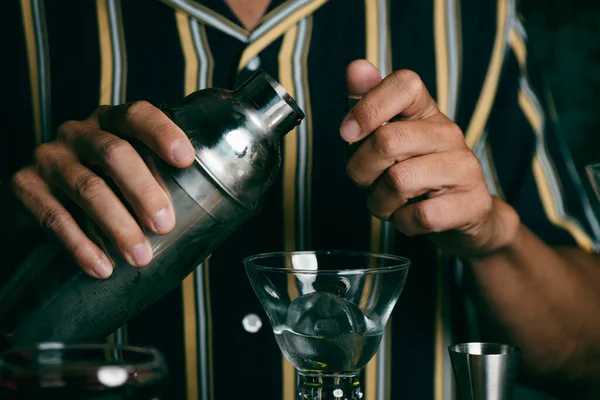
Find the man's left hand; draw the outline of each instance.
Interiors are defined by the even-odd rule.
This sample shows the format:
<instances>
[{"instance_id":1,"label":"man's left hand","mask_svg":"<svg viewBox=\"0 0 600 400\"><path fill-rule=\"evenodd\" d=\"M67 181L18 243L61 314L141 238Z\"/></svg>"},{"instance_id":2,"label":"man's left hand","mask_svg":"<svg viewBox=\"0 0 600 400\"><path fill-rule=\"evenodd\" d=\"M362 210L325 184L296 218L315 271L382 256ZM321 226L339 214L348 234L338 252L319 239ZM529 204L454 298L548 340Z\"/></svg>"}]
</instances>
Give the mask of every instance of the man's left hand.
<instances>
[{"instance_id":1,"label":"man's left hand","mask_svg":"<svg viewBox=\"0 0 600 400\"><path fill-rule=\"evenodd\" d=\"M397 70L382 80L377 69L365 60L359 60L350 64L347 70L348 96L360 98L341 124L340 133L343 139L349 143L362 142L347 163L347 173L357 185L370 189L367 206L372 215L382 220L391 221L399 231L407 235L428 234L436 244L456 255L463 256L477 256L489 254L509 244L515 234L520 223L516 212L500 199L493 198L489 192L476 156L467 146L461 129L440 111L418 75L410 70Z\"/></svg>"}]
</instances>

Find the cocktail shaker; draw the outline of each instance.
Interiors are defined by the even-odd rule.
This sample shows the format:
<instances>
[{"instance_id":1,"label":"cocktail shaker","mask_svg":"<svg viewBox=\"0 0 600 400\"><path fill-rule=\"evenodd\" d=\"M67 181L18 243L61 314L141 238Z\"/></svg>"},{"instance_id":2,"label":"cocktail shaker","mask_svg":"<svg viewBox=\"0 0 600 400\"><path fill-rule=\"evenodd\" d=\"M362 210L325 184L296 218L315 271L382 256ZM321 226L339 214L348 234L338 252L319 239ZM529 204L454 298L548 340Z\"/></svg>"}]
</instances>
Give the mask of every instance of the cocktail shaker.
<instances>
[{"instance_id":1,"label":"cocktail shaker","mask_svg":"<svg viewBox=\"0 0 600 400\"><path fill-rule=\"evenodd\" d=\"M137 144L136 148L161 186L170 197L175 210L176 226L170 233L161 236L144 229L153 250L153 260L147 267L134 268L121 259L111 244L89 219L82 224L89 235L114 261L114 273L106 280L97 280L86 275L56 242L49 240L34 250L20 266L0 291L0 333L12 346L44 341L69 342L95 340L110 334L179 284L203 260L250 217L258 213L264 193L278 175L280 160L280 140L302 121L304 114L284 88L266 73L259 71L236 90L206 89L192 93L177 104L166 105L161 108L188 136L195 149L195 162L188 168L178 169L168 165L142 145Z\"/></svg>"}]
</instances>

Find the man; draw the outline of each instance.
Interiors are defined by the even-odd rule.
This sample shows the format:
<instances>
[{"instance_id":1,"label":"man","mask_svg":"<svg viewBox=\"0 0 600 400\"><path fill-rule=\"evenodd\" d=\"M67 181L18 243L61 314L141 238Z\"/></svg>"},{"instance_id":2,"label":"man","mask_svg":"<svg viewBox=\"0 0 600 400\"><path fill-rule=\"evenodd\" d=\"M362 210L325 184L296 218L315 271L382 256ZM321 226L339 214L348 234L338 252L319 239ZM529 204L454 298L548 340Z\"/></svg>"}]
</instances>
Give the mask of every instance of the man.
<instances>
[{"instance_id":1,"label":"man","mask_svg":"<svg viewBox=\"0 0 600 400\"><path fill-rule=\"evenodd\" d=\"M71 200L95 219L132 265L144 267L152 256L139 226L91 166L101 166L122 191L142 223L157 233L169 231L176 222L169 202L125 139L142 140L176 168L190 165L194 154L184 134L155 107L207 86L234 88L260 67L279 79L307 114L307 119L284 139L281 177L267 194L261 215L250 221L178 288L127 325L129 343L156 345L166 354L173 379L173 398L227 399L252 396L257 385L272 389L259 397L294 399L294 373L277 348L266 317L247 280L241 259L262 251L338 248L397 253L413 260L407 286L395 310L380 350L364 373L365 398L451 399L452 376L445 350L449 343L478 337L519 345L523 349L524 378L547 389L584 395L600 371L600 292L600 260L590 253L599 246L576 175L569 171L569 157L555 135L533 87L539 83L527 57L526 39L512 0L425 1L333 0L260 0L68 1L23 0L3 6L4 52L3 96L10 100L3 110L2 179L12 176L11 188L22 205L68 249L86 272L99 279L110 275L112 266L99 249L84 235L64 206ZM344 115L344 93L361 100ZM362 144L347 161L349 142ZM35 146L33 163L26 165Z\"/></svg>"}]
</instances>

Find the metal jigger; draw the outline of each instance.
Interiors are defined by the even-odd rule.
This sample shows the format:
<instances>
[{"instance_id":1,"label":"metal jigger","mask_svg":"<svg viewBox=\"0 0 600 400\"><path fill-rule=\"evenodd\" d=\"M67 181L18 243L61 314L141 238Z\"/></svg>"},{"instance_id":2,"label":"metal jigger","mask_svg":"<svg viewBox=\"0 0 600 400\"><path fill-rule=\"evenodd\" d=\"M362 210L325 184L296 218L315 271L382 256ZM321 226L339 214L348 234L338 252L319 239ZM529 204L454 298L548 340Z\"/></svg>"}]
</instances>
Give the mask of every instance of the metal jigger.
<instances>
[{"instance_id":1,"label":"metal jigger","mask_svg":"<svg viewBox=\"0 0 600 400\"><path fill-rule=\"evenodd\" d=\"M461 395L462 400L509 400L512 395L517 373L520 355L520 350L516 347L502 344L490 343L463 343L450 346L448 349L454 373Z\"/></svg>"}]
</instances>

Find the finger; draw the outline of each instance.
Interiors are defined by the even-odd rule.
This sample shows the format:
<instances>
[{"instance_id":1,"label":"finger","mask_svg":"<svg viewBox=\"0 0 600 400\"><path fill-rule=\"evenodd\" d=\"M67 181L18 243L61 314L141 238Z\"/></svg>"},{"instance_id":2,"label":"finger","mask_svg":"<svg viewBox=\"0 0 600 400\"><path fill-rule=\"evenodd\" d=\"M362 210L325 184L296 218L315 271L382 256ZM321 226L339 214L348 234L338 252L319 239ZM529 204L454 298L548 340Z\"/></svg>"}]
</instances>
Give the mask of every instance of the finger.
<instances>
[{"instance_id":1,"label":"finger","mask_svg":"<svg viewBox=\"0 0 600 400\"><path fill-rule=\"evenodd\" d=\"M112 263L99 247L90 240L81 229L73 218L58 200L52 195L49 187L32 167L19 171L13 178L13 186L17 196L26 208L45 229L55 236L73 257L79 266L90 276L101 279L107 278L112 274L113 268Z\"/></svg>"},{"instance_id":2,"label":"finger","mask_svg":"<svg viewBox=\"0 0 600 400\"><path fill-rule=\"evenodd\" d=\"M380 127L363 141L350 158L346 166L347 173L352 180L360 186L366 187L371 186L382 173L393 165L413 157L457 149L466 149L463 135L460 129L448 120L440 121L434 118L426 120L401 121L390 123Z\"/></svg>"},{"instance_id":3,"label":"finger","mask_svg":"<svg viewBox=\"0 0 600 400\"><path fill-rule=\"evenodd\" d=\"M129 212L103 179L98 176L77 161L74 156L64 149L55 149L37 157L37 164L44 167L43 169L49 173L48 177L51 185L61 189L94 220L99 227L113 243L121 256L132 266L143 266L148 264L152 257L152 250L142 231Z\"/></svg>"},{"instance_id":4,"label":"finger","mask_svg":"<svg viewBox=\"0 0 600 400\"><path fill-rule=\"evenodd\" d=\"M372 214L380 219L387 220L399 208L412 199L418 198L426 194L431 198L442 193L465 190L469 187L469 182L474 174L470 169L473 165L461 162L462 153L457 152L453 153L445 152L412 158L392 166L376 181L367 199L367 207Z\"/></svg>"},{"instance_id":5,"label":"finger","mask_svg":"<svg viewBox=\"0 0 600 400\"><path fill-rule=\"evenodd\" d=\"M491 202L489 194L484 191L466 193L462 192L448 193L401 207L393 213L391 220L398 230L407 235L413 235L444 232L454 230L463 230L468 228L486 209Z\"/></svg>"},{"instance_id":6,"label":"finger","mask_svg":"<svg viewBox=\"0 0 600 400\"><path fill-rule=\"evenodd\" d=\"M66 130L72 130L78 132L68 136L71 146L77 150L78 154L82 155L94 165L100 165L102 169L116 184L143 224L159 234L165 234L172 230L175 224L175 216L171 202L167 194L159 184L136 150L126 141L108 132L95 130L86 131L79 126L62 128Z\"/></svg>"},{"instance_id":7,"label":"finger","mask_svg":"<svg viewBox=\"0 0 600 400\"><path fill-rule=\"evenodd\" d=\"M382 80L380 73L376 67L366 60L356 60L349 64L346 70L346 75L347 93L349 97L360 98L379 84Z\"/></svg>"},{"instance_id":8,"label":"finger","mask_svg":"<svg viewBox=\"0 0 600 400\"><path fill-rule=\"evenodd\" d=\"M153 150L165 161L176 167L182 168L190 166L194 159L194 148L185 134L177 125L160 110L144 100L112 107L100 107L96 114L100 129L107 131L122 137L130 137L140 140Z\"/></svg>"},{"instance_id":9,"label":"finger","mask_svg":"<svg viewBox=\"0 0 600 400\"><path fill-rule=\"evenodd\" d=\"M395 117L400 116L404 119L423 119L439 113L436 104L429 94L419 76L414 72L407 70L400 70L394 72L385 78L380 84L363 96L359 102L354 106L345 118L340 128L340 133L343 139L349 142L354 142L360 140L383 124Z\"/></svg>"}]
</instances>

